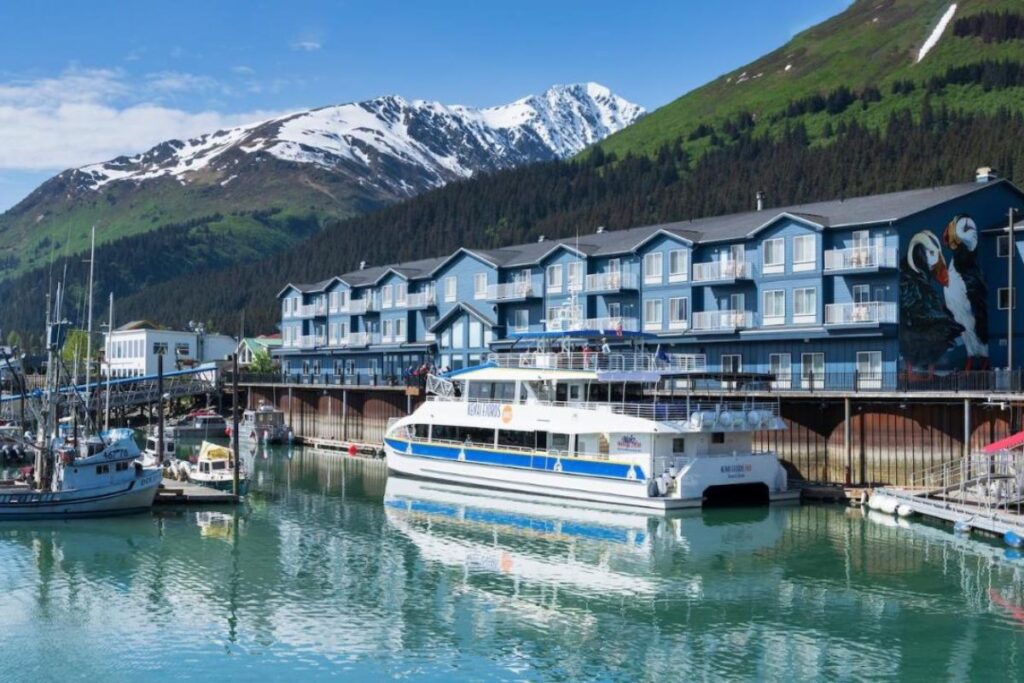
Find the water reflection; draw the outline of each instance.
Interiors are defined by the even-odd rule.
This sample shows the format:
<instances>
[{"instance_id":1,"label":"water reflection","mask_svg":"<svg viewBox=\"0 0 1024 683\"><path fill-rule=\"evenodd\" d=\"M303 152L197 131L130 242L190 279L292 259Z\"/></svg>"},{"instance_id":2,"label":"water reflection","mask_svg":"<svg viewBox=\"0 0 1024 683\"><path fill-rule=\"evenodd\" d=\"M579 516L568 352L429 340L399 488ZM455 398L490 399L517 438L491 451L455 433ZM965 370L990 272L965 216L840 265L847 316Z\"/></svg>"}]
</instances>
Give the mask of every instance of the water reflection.
<instances>
[{"instance_id":1,"label":"water reflection","mask_svg":"<svg viewBox=\"0 0 1024 683\"><path fill-rule=\"evenodd\" d=\"M386 478L383 464L294 448L255 453L250 500L240 508L177 508L125 519L0 526L0 610L4 623L0 657L25 680L68 678L135 680L178 669L199 680L355 677L676 680L686 678L825 680L1024 677L1023 561L1006 558L1004 549L919 523L904 523L834 507L717 510L659 519L626 510L569 507L546 499L469 490L455 486ZM46 652L53 642L77 643L55 658Z\"/></svg>"}]
</instances>

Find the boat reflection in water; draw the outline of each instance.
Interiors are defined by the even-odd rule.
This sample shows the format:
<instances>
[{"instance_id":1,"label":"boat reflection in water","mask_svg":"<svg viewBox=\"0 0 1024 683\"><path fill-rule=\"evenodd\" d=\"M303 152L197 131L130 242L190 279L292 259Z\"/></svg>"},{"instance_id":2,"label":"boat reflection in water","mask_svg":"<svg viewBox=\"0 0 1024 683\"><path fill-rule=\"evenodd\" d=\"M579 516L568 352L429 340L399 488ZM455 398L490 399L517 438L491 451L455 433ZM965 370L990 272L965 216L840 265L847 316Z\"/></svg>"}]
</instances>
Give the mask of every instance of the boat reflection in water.
<instances>
[{"instance_id":1,"label":"boat reflection in water","mask_svg":"<svg viewBox=\"0 0 1024 683\"><path fill-rule=\"evenodd\" d=\"M783 507L731 509L718 524L697 509L653 516L615 506L575 504L540 496L510 492L487 491L458 485L391 476L386 482L385 505L388 522L412 541L425 559L474 571L490 572L536 583L575 589L592 596L615 594L654 597L671 585L673 597L700 596L705 578L699 572L702 562L720 559L724 548L731 555L749 555L772 547L782 539L787 519ZM684 572L658 571L681 562Z\"/></svg>"}]
</instances>

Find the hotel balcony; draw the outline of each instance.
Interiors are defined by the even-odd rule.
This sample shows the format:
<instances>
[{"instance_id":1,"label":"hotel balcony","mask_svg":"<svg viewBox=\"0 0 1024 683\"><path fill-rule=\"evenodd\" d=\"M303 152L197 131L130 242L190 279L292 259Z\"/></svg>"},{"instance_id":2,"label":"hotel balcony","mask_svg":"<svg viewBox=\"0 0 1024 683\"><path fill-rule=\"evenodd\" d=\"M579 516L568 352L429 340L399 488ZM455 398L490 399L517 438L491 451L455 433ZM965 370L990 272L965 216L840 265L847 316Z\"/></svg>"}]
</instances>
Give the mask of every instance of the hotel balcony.
<instances>
[{"instance_id":1,"label":"hotel balcony","mask_svg":"<svg viewBox=\"0 0 1024 683\"><path fill-rule=\"evenodd\" d=\"M607 273L591 274L586 276L586 292L591 293L616 292L624 290L637 290L639 280L636 273L611 272Z\"/></svg>"},{"instance_id":2,"label":"hotel balcony","mask_svg":"<svg viewBox=\"0 0 1024 683\"><path fill-rule=\"evenodd\" d=\"M298 338L298 347L302 349L311 349L328 345L327 344L326 335L318 334L320 335L303 335Z\"/></svg>"},{"instance_id":3,"label":"hotel balcony","mask_svg":"<svg viewBox=\"0 0 1024 683\"><path fill-rule=\"evenodd\" d=\"M535 296L532 282L515 282L499 284L492 284L487 287L486 299L490 301L509 301L524 300Z\"/></svg>"},{"instance_id":4,"label":"hotel balcony","mask_svg":"<svg viewBox=\"0 0 1024 683\"><path fill-rule=\"evenodd\" d=\"M361 299L353 299L349 301L348 308L349 315L359 315L367 313L369 311L375 310L372 297L366 297Z\"/></svg>"},{"instance_id":5,"label":"hotel balcony","mask_svg":"<svg viewBox=\"0 0 1024 683\"><path fill-rule=\"evenodd\" d=\"M379 333L357 332L355 333L349 333L347 337L347 346L351 348L361 348L373 344L378 344L382 341Z\"/></svg>"},{"instance_id":6,"label":"hotel balcony","mask_svg":"<svg viewBox=\"0 0 1024 683\"><path fill-rule=\"evenodd\" d=\"M614 334L618 332L636 332L640 330L639 320L634 317L601 317L603 318L580 319L570 319L547 321L545 330L558 332L579 331L588 331L605 332L609 334Z\"/></svg>"},{"instance_id":7,"label":"hotel balcony","mask_svg":"<svg viewBox=\"0 0 1024 683\"><path fill-rule=\"evenodd\" d=\"M311 304L299 305L296 316L302 318L309 318L327 315L327 301L320 299Z\"/></svg>"},{"instance_id":8,"label":"hotel balcony","mask_svg":"<svg viewBox=\"0 0 1024 683\"><path fill-rule=\"evenodd\" d=\"M693 312L691 330L694 334L706 333L725 333L732 332L753 327L753 315L751 311L732 310Z\"/></svg>"},{"instance_id":9,"label":"hotel balcony","mask_svg":"<svg viewBox=\"0 0 1024 683\"><path fill-rule=\"evenodd\" d=\"M824 254L824 272L829 273L852 271L879 270L888 268L895 269L898 265L896 247L886 247L879 244L870 246L859 246L850 248L826 250Z\"/></svg>"},{"instance_id":10,"label":"hotel balcony","mask_svg":"<svg viewBox=\"0 0 1024 683\"><path fill-rule=\"evenodd\" d=\"M693 283L728 282L752 278L751 264L745 261L727 260L693 264Z\"/></svg>"},{"instance_id":11,"label":"hotel balcony","mask_svg":"<svg viewBox=\"0 0 1024 683\"><path fill-rule=\"evenodd\" d=\"M407 298L404 306L395 305L397 308L422 309L436 305L436 293L432 290L412 293L407 294Z\"/></svg>"},{"instance_id":12,"label":"hotel balcony","mask_svg":"<svg viewBox=\"0 0 1024 683\"><path fill-rule=\"evenodd\" d=\"M893 302L863 302L853 303L827 304L825 308L825 326L839 326L874 325L897 322L897 304Z\"/></svg>"}]
</instances>

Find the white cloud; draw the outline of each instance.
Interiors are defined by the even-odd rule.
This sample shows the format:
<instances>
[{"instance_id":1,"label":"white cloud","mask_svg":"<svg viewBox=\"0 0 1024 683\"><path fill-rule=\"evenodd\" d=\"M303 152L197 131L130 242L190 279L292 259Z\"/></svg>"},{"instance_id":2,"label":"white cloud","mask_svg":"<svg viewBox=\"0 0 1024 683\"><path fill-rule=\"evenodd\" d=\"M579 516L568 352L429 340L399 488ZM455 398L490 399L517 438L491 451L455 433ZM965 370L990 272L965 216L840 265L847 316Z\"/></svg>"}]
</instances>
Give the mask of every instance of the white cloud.
<instances>
[{"instance_id":1,"label":"white cloud","mask_svg":"<svg viewBox=\"0 0 1024 683\"><path fill-rule=\"evenodd\" d=\"M308 52L312 52L320 50L322 46L321 43L315 40L303 40L294 42L291 46L293 50L296 50Z\"/></svg>"},{"instance_id":2,"label":"white cloud","mask_svg":"<svg viewBox=\"0 0 1024 683\"><path fill-rule=\"evenodd\" d=\"M217 82L206 77L174 72L151 74L136 84L118 70L74 68L54 78L0 83L0 170L58 170L107 160L120 155L137 153L167 139L192 137L202 133L273 117L280 112L254 111L227 114L215 111L190 112L151 102L129 101L133 98L154 98L166 93L195 92L217 87Z\"/></svg>"}]
</instances>

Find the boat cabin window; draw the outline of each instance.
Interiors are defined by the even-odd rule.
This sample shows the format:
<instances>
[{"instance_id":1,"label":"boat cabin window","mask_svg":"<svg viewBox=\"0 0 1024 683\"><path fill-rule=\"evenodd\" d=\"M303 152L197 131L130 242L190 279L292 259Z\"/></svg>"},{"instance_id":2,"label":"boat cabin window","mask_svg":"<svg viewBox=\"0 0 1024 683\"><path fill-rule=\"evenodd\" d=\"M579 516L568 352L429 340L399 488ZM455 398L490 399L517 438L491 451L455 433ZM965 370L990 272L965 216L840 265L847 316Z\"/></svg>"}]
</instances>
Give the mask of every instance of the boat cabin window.
<instances>
[{"instance_id":1,"label":"boat cabin window","mask_svg":"<svg viewBox=\"0 0 1024 683\"><path fill-rule=\"evenodd\" d=\"M410 426L412 434L415 438L423 439L427 439L429 436L429 426L426 424L415 424Z\"/></svg>"},{"instance_id":2,"label":"boat cabin window","mask_svg":"<svg viewBox=\"0 0 1024 683\"><path fill-rule=\"evenodd\" d=\"M539 450L546 450L547 433L543 432L516 430L498 430L498 443L499 447L528 448Z\"/></svg>"},{"instance_id":3,"label":"boat cabin window","mask_svg":"<svg viewBox=\"0 0 1024 683\"><path fill-rule=\"evenodd\" d=\"M570 451L570 434L550 433L550 450L559 451Z\"/></svg>"},{"instance_id":4,"label":"boat cabin window","mask_svg":"<svg viewBox=\"0 0 1024 683\"><path fill-rule=\"evenodd\" d=\"M96 465L96 474L104 474L109 472L109 465L103 464L105 465Z\"/></svg>"},{"instance_id":5,"label":"boat cabin window","mask_svg":"<svg viewBox=\"0 0 1024 683\"><path fill-rule=\"evenodd\" d=\"M227 461L223 460L212 461L211 465L213 470L222 470L227 469L227 465L228 465Z\"/></svg>"},{"instance_id":6,"label":"boat cabin window","mask_svg":"<svg viewBox=\"0 0 1024 683\"><path fill-rule=\"evenodd\" d=\"M470 399L489 400L506 401L510 402L514 400L515 394L515 382L509 381L488 382L484 381L470 381L468 388L468 395Z\"/></svg>"},{"instance_id":7,"label":"boat cabin window","mask_svg":"<svg viewBox=\"0 0 1024 683\"><path fill-rule=\"evenodd\" d=\"M462 443L470 443L480 445L490 445L494 443L495 430L491 429L450 425L434 425L433 430L433 439L437 440L450 441Z\"/></svg>"},{"instance_id":8,"label":"boat cabin window","mask_svg":"<svg viewBox=\"0 0 1024 683\"><path fill-rule=\"evenodd\" d=\"M274 426L283 422L283 414L274 412L260 412L255 414L255 421L258 426Z\"/></svg>"},{"instance_id":9,"label":"boat cabin window","mask_svg":"<svg viewBox=\"0 0 1024 683\"><path fill-rule=\"evenodd\" d=\"M673 454L683 454L685 451L685 438L677 438L672 439L672 450Z\"/></svg>"},{"instance_id":10,"label":"boat cabin window","mask_svg":"<svg viewBox=\"0 0 1024 683\"><path fill-rule=\"evenodd\" d=\"M128 469L129 462L125 461L117 462L115 467L116 471L124 471Z\"/></svg>"}]
</instances>

